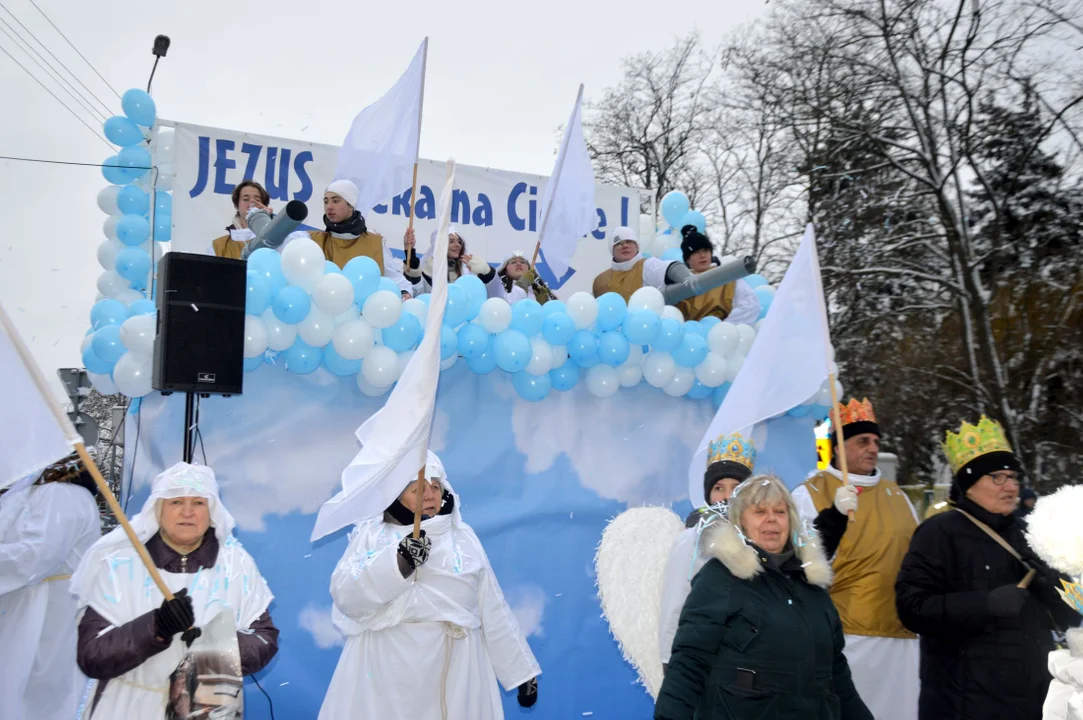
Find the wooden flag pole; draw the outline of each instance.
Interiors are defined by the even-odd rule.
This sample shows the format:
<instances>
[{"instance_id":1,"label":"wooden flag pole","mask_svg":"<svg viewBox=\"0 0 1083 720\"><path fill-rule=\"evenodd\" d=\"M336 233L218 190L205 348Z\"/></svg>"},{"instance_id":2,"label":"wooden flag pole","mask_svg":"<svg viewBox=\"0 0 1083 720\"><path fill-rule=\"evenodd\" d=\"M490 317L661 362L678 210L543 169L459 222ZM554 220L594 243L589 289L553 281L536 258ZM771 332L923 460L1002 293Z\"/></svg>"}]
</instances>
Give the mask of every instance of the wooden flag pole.
<instances>
[{"instance_id":1,"label":"wooden flag pole","mask_svg":"<svg viewBox=\"0 0 1083 720\"><path fill-rule=\"evenodd\" d=\"M82 441L73 443L75 450L94 480L96 485L125 532L154 582L167 600L171 600L175 597L166 585L143 544L136 535L119 503L101 474L99 469L87 451ZM29 351L25 345L2 305L0 305L0 322L32 378L42 399L46 402L60 426L71 437L78 437L67 416L56 402Z\"/></svg>"},{"instance_id":2,"label":"wooden flag pole","mask_svg":"<svg viewBox=\"0 0 1083 720\"><path fill-rule=\"evenodd\" d=\"M837 391L835 373L829 373L829 383L832 406L832 421L837 439L836 450L839 460L839 468L842 474L842 480L845 485L850 485L845 447L845 438L842 430L841 413ZM852 509L848 514L849 521L853 522L855 518Z\"/></svg>"},{"instance_id":3,"label":"wooden flag pole","mask_svg":"<svg viewBox=\"0 0 1083 720\"><path fill-rule=\"evenodd\" d=\"M424 99L425 79L427 68L428 37L426 37L423 58L421 89L419 104L418 123L418 141L415 150L415 164L414 162L409 211L409 230L413 230L418 180L418 171L420 152L420 135L422 120ZM408 269L416 252L412 247L406 254L406 268Z\"/></svg>"},{"instance_id":4,"label":"wooden flag pole","mask_svg":"<svg viewBox=\"0 0 1083 720\"><path fill-rule=\"evenodd\" d=\"M530 267L535 268L540 251L541 243L549 218L552 202L556 192L566 153L562 152L558 157L558 162L553 174L550 179L553 184L553 191L549 195L549 202L544 211L539 231L538 238L531 262ZM584 90L584 85L580 84L577 95L576 106L579 108ZM562 150L566 149L562 140ZM566 133L569 128L565 128Z\"/></svg>"}]
</instances>

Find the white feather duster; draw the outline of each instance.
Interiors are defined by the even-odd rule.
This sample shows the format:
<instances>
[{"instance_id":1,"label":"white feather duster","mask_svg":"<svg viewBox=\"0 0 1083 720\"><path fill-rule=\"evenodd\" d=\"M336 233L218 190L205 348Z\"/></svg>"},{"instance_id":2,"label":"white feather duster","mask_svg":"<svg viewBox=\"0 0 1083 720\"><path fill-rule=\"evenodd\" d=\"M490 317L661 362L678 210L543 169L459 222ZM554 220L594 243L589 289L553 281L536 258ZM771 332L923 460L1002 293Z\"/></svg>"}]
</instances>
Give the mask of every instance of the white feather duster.
<instances>
[{"instance_id":1,"label":"white feather duster","mask_svg":"<svg viewBox=\"0 0 1083 720\"><path fill-rule=\"evenodd\" d=\"M1053 494L1040 498L1027 518L1028 530L1026 534L1030 547L1050 566L1075 578L1083 574L1083 485L1071 485L1062 487Z\"/></svg>"}]
</instances>

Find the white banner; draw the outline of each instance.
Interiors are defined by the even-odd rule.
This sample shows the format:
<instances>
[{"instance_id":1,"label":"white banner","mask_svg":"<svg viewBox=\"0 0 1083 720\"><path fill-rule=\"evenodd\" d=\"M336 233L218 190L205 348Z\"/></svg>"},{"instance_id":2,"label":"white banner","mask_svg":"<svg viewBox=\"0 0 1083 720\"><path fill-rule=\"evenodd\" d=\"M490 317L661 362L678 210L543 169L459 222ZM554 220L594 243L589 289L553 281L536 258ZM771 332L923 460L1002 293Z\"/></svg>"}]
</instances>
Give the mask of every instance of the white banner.
<instances>
[{"instance_id":1,"label":"white banner","mask_svg":"<svg viewBox=\"0 0 1083 720\"><path fill-rule=\"evenodd\" d=\"M174 164L172 250L205 254L212 240L223 235L234 214L230 196L235 185L247 177L257 180L268 190L273 208L280 210L289 199L305 202L310 212L305 224L311 229L323 229L322 192L333 178L338 150L335 146L180 123L162 122L176 127ZM516 250L530 257L537 241L540 219L540 204L548 179L542 176L456 164L456 187L452 200L452 220L471 254L480 255L494 265ZM563 299L580 290L589 292L594 277L610 266L609 234L622 224L638 228L641 193L649 202L649 194L633 188L596 185L598 228L580 240L569 270L558 280L541 261L538 271ZM436 227L436 193L442 185L446 163L421 159L415 224L419 251L428 250L430 234ZM402 258L402 236L408 225L410 187L405 187L393 201L376 207L365 219L370 229L384 235L396 256Z\"/></svg>"}]
</instances>

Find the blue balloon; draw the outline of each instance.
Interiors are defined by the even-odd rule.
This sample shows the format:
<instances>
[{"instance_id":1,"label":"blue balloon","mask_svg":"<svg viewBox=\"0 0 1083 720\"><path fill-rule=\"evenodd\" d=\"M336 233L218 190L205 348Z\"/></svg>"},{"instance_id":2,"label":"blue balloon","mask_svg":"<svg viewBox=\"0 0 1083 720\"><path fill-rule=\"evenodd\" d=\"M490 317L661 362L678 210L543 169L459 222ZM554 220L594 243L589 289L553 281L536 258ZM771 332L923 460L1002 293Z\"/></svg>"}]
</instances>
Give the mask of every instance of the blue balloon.
<instances>
[{"instance_id":1,"label":"blue balloon","mask_svg":"<svg viewBox=\"0 0 1083 720\"><path fill-rule=\"evenodd\" d=\"M521 332L529 338L541 332L545 318L541 305L537 301L527 298L512 305L512 316L510 327Z\"/></svg>"},{"instance_id":2,"label":"blue balloon","mask_svg":"<svg viewBox=\"0 0 1083 720\"><path fill-rule=\"evenodd\" d=\"M547 315L544 319L542 326L542 336L550 345L566 345L576 333L575 322L565 313L559 312ZM552 303L546 303L547 306Z\"/></svg>"},{"instance_id":3,"label":"blue balloon","mask_svg":"<svg viewBox=\"0 0 1083 720\"><path fill-rule=\"evenodd\" d=\"M117 161L122 167L126 168L133 179L138 179L148 174L151 166L151 157L147 149L141 146L124 147L117 153Z\"/></svg>"},{"instance_id":4,"label":"blue balloon","mask_svg":"<svg viewBox=\"0 0 1083 720\"><path fill-rule=\"evenodd\" d=\"M304 343L301 339L297 339L293 345L285 351L286 369L290 372L300 375L312 374L322 363L322 350Z\"/></svg>"},{"instance_id":5,"label":"blue balloon","mask_svg":"<svg viewBox=\"0 0 1083 720\"><path fill-rule=\"evenodd\" d=\"M137 215L128 214L121 217L118 221L116 227L116 232L118 240L124 244L130 246L137 246L145 243L149 235L150 227L148 220L144 217Z\"/></svg>"},{"instance_id":6,"label":"blue balloon","mask_svg":"<svg viewBox=\"0 0 1083 720\"><path fill-rule=\"evenodd\" d=\"M126 147L138 144L145 139L142 130L129 118L122 116L113 116L106 120L103 127L106 138L112 143L121 147Z\"/></svg>"},{"instance_id":7,"label":"blue balloon","mask_svg":"<svg viewBox=\"0 0 1083 720\"><path fill-rule=\"evenodd\" d=\"M156 107L153 99L147 92L138 88L133 88L126 91L121 99L122 109L126 116L139 126L150 127L154 125L156 118Z\"/></svg>"},{"instance_id":8,"label":"blue balloon","mask_svg":"<svg viewBox=\"0 0 1083 720\"><path fill-rule=\"evenodd\" d=\"M716 410L720 407L724 398L728 392L731 385L730 383L723 383L722 385L714 389L712 396L712 404Z\"/></svg>"},{"instance_id":9,"label":"blue balloon","mask_svg":"<svg viewBox=\"0 0 1083 720\"><path fill-rule=\"evenodd\" d=\"M246 307L246 314L259 316L270 307L274 293L270 281L257 270L251 268L247 270Z\"/></svg>"},{"instance_id":10,"label":"blue balloon","mask_svg":"<svg viewBox=\"0 0 1083 720\"><path fill-rule=\"evenodd\" d=\"M440 339L441 347L441 360L446 360L457 353L458 339L455 330L446 324L441 327L441 335Z\"/></svg>"},{"instance_id":11,"label":"blue balloon","mask_svg":"<svg viewBox=\"0 0 1083 720\"><path fill-rule=\"evenodd\" d=\"M810 407L809 415L819 419L824 419L829 417L830 413L830 408L818 404L814 404L808 407Z\"/></svg>"},{"instance_id":12,"label":"blue balloon","mask_svg":"<svg viewBox=\"0 0 1083 720\"><path fill-rule=\"evenodd\" d=\"M467 321L471 306L471 300L466 290L453 284L448 286L447 291L447 301L443 321L444 325L454 328Z\"/></svg>"},{"instance_id":13,"label":"blue balloon","mask_svg":"<svg viewBox=\"0 0 1083 720\"><path fill-rule=\"evenodd\" d=\"M251 372L257 369L263 365L265 361L265 357L263 354L250 358L244 358L243 365L244 371Z\"/></svg>"},{"instance_id":14,"label":"blue balloon","mask_svg":"<svg viewBox=\"0 0 1083 720\"><path fill-rule=\"evenodd\" d=\"M97 374L107 374L112 372L115 362L108 362L96 355L92 348L93 342L82 352L82 361L84 366L87 371Z\"/></svg>"},{"instance_id":15,"label":"blue balloon","mask_svg":"<svg viewBox=\"0 0 1083 720\"><path fill-rule=\"evenodd\" d=\"M311 300L307 292L297 286L287 286L275 293L271 306L276 317L283 322L289 324L297 324L306 318L310 310Z\"/></svg>"},{"instance_id":16,"label":"blue balloon","mask_svg":"<svg viewBox=\"0 0 1083 720\"><path fill-rule=\"evenodd\" d=\"M273 295L287 286L287 282L281 269L281 261L280 256L275 250L268 248L261 248L254 251L248 258L248 271L254 270L266 279L270 284Z\"/></svg>"},{"instance_id":17,"label":"blue balloon","mask_svg":"<svg viewBox=\"0 0 1083 720\"><path fill-rule=\"evenodd\" d=\"M518 330L508 329L496 335L494 345L494 352L497 366L509 373L516 373L525 369L531 360L532 354L532 346L528 337Z\"/></svg>"},{"instance_id":18,"label":"blue balloon","mask_svg":"<svg viewBox=\"0 0 1083 720\"><path fill-rule=\"evenodd\" d=\"M417 343L421 336L422 330L420 320L410 312L403 312L395 324L382 330L382 338L384 345L400 353L412 349Z\"/></svg>"},{"instance_id":19,"label":"blue balloon","mask_svg":"<svg viewBox=\"0 0 1083 720\"><path fill-rule=\"evenodd\" d=\"M543 315L547 317L550 315L557 313L567 313L567 308L565 302L558 300L551 300L543 304Z\"/></svg>"},{"instance_id":20,"label":"blue balloon","mask_svg":"<svg viewBox=\"0 0 1083 720\"><path fill-rule=\"evenodd\" d=\"M99 358L109 364L115 364L127 351L120 338L120 325L106 325L95 332L91 344L94 354Z\"/></svg>"},{"instance_id":21,"label":"blue balloon","mask_svg":"<svg viewBox=\"0 0 1083 720\"><path fill-rule=\"evenodd\" d=\"M672 318L661 318L658 332L652 343L652 347L656 350L671 353L679 347L685 336L684 323Z\"/></svg>"},{"instance_id":22,"label":"blue balloon","mask_svg":"<svg viewBox=\"0 0 1083 720\"><path fill-rule=\"evenodd\" d=\"M476 374L483 375L490 373L497 368L494 349L495 343L495 338L490 335L488 341L488 347L482 354L472 359L468 358L466 362L469 369Z\"/></svg>"},{"instance_id":23,"label":"blue balloon","mask_svg":"<svg viewBox=\"0 0 1083 720\"><path fill-rule=\"evenodd\" d=\"M484 283L477 277L472 275L464 275L456 280L454 284L463 288L466 292L470 300L470 311L467 317L467 321L473 320L477 315L481 306L488 297L487 290Z\"/></svg>"},{"instance_id":24,"label":"blue balloon","mask_svg":"<svg viewBox=\"0 0 1083 720\"><path fill-rule=\"evenodd\" d=\"M754 291L759 301L761 309L759 319L766 317L773 301L775 293L773 289L768 286L756 287Z\"/></svg>"},{"instance_id":25,"label":"blue balloon","mask_svg":"<svg viewBox=\"0 0 1083 720\"><path fill-rule=\"evenodd\" d=\"M788 410L788 415L800 418L808 415L811 410L811 406L803 405L798 405Z\"/></svg>"},{"instance_id":26,"label":"blue balloon","mask_svg":"<svg viewBox=\"0 0 1083 720\"><path fill-rule=\"evenodd\" d=\"M684 258L682 250L678 248L670 248L663 253L661 259L668 262L684 262Z\"/></svg>"},{"instance_id":27,"label":"blue balloon","mask_svg":"<svg viewBox=\"0 0 1083 720\"><path fill-rule=\"evenodd\" d=\"M139 315L156 314L156 307L153 301L144 298L133 302L127 307L128 317L134 317Z\"/></svg>"},{"instance_id":28,"label":"blue balloon","mask_svg":"<svg viewBox=\"0 0 1083 720\"><path fill-rule=\"evenodd\" d=\"M752 274L742 279L748 286L754 289L758 287L768 285L767 279L758 274Z\"/></svg>"},{"instance_id":29,"label":"blue balloon","mask_svg":"<svg viewBox=\"0 0 1083 720\"><path fill-rule=\"evenodd\" d=\"M580 375L578 366L571 362L565 362L563 365L550 371L549 374L552 388L561 391L567 391L572 389L578 383Z\"/></svg>"},{"instance_id":30,"label":"blue balloon","mask_svg":"<svg viewBox=\"0 0 1083 720\"><path fill-rule=\"evenodd\" d=\"M145 294L145 292L147 289L147 278L143 277L130 283L130 288L138 291Z\"/></svg>"},{"instance_id":31,"label":"blue balloon","mask_svg":"<svg viewBox=\"0 0 1083 720\"><path fill-rule=\"evenodd\" d=\"M614 330L619 327L628 313L627 306L622 296L614 292L607 292L597 299L598 312L595 326L602 331Z\"/></svg>"},{"instance_id":32,"label":"blue balloon","mask_svg":"<svg viewBox=\"0 0 1083 720\"><path fill-rule=\"evenodd\" d=\"M567 344L567 350L571 359L583 367L592 366L598 362L591 363L592 358L601 361L598 357L598 339L592 332L585 330L578 330ZM590 363L590 365L583 364Z\"/></svg>"},{"instance_id":33,"label":"blue balloon","mask_svg":"<svg viewBox=\"0 0 1083 720\"><path fill-rule=\"evenodd\" d=\"M706 340L699 335L686 333L679 347L672 352L673 359L678 366L689 368L694 368L705 359L709 350Z\"/></svg>"},{"instance_id":34,"label":"blue balloon","mask_svg":"<svg viewBox=\"0 0 1083 720\"><path fill-rule=\"evenodd\" d=\"M386 277L381 277L378 282L377 290L387 290L396 296L400 296L402 291L394 281Z\"/></svg>"},{"instance_id":35,"label":"blue balloon","mask_svg":"<svg viewBox=\"0 0 1083 720\"><path fill-rule=\"evenodd\" d=\"M518 394L524 399L531 402L537 402L545 398L548 394L551 388L551 380L548 374L537 376L524 372L516 372L512 378L512 383Z\"/></svg>"},{"instance_id":36,"label":"blue balloon","mask_svg":"<svg viewBox=\"0 0 1083 720\"><path fill-rule=\"evenodd\" d=\"M333 262L328 259L325 263L325 275L330 274L343 274L342 270Z\"/></svg>"},{"instance_id":37,"label":"blue balloon","mask_svg":"<svg viewBox=\"0 0 1083 720\"><path fill-rule=\"evenodd\" d=\"M347 262L343 269L343 275L347 277L354 286L355 300L358 307L362 307L366 298L378 289L381 276L378 264L371 258L367 256L358 256Z\"/></svg>"},{"instance_id":38,"label":"blue balloon","mask_svg":"<svg viewBox=\"0 0 1083 720\"><path fill-rule=\"evenodd\" d=\"M717 316L708 316L698 321L706 333L709 333L710 329L722 322Z\"/></svg>"},{"instance_id":39,"label":"blue balloon","mask_svg":"<svg viewBox=\"0 0 1083 720\"><path fill-rule=\"evenodd\" d=\"M123 303L113 299L102 299L93 305L90 316L91 327L95 330L108 325L120 325L128 318L128 310Z\"/></svg>"},{"instance_id":40,"label":"blue balloon","mask_svg":"<svg viewBox=\"0 0 1083 720\"><path fill-rule=\"evenodd\" d=\"M118 253L115 263L116 272L130 282L137 282L146 278L151 268L151 260L146 251L139 247L126 247Z\"/></svg>"},{"instance_id":41,"label":"blue balloon","mask_svg":"<svg viewBox=\"0 0 1083 720\"><path fill-rule=\"evenodd\" d=\"M706 229L706 218L700 211L691 210L684 215L680 223L680 227L682 228L687 225L694 225L699 232L703 233Z\"/></svg>"},{"instance_id":42,"label":"blue balloon","mask_svg":"<svg viewBox=\"0 0 1083 720\"><path fill-rule=\"evenodd\" d=\"M645 345L653 343L659 331L661 325L659 316L650 310L642 309L629 312L622 325L622 332L631 343Z\"/></svg>"},{"instance_id":43,"label":"blue balloon","mask_svg":"<svg viewBox=\"0 0 1083 720\"><path fill-rule=\"evenodd\" d=\"M150 206L150 200L148 194L141 189L133 185L129 185L122 188L117 195L116 202L118 209L125 214L132 214L142 216L147 214Z\"/></svg>"},{"instance_id":44,"label":"blue balloon","mask_svg":"<svg viewBox=\"0 0 1083 720\"><path fill-rule=\"evenodd\" d=\"M683 324L685 333L685 335L695 334L706 339L707 333L707 329L698 321L691 320L693 321L687 321Z\"/></svg>"},{"instance_id":45,"label":"blue balloon","mask_svg":"<svg viewBox=\"0 0 1083 720\"><path fill-rule=\"evenodd\" d=\"M687 395L690 399L701 400L711 396L715 389L704 385L698 380L698 379L693 382L693 387L688 391Z\"/></svg>"},{"instance_id":46,"label":"blue balloon","mask_svg":"<svg viewBox=\"0 0 1083 720\"><path fill-rule=\"evenodd\" d=\"M597 353L575 360L570 362L572 362L582 369L588 369L600 364L601 360Z\"/></svg>"},{"instance_id":47,"label":"blue balloon","mask_svg":"<svg viewBox=\"0 0 1083 720\"><path fill-rule=\"evenodd\" d=\"M102 166L102 174L109 183L117 185L126 185L135 179L134 171L122 166L116 154L106 159Z\"/></svg>"},{"instance_id":48,"label":"blue balloon","mask_svg":"<svg viewBox=\"0 0 1083 720\"><path fill-rule=\"evenodd\" d=\"M431 294L427 292L417 296L416 299L421 301L428 306L430 305L431 301Z\"/></svg>"},{"instance_id":49,"label":"blue balloon","mask_svg":"<svg viewBox=\"0 0 1083 720\"><path fill-rule=\"evenodd\" d=\"M168 191L155 190L154 194L155 200L155 213L157 214L172 215L172 194Z\"/></svg>"},{"instance_id":50,"label":"blue balloon","mask_svg":"<svg viewBox=\"0 0 1083 720\"><path fill-rule=\"evenodd\" d=\"M343 359L335 350L332 343L328 343L328 345L324 348L322 361L325 368L331 373L339 377L346 377L355 375L360 371L362 364L362 359L350 360Z\"/></svg>"},{"instance_id":51,"label":"blue balloon","mask_svg":"<svg viewBox=\"0 0 1083 720\"><path fill-rule=\"evenodd\" d=\"M620 365L628 359L630 352L630 345L627 339L618 331L608 331L603 334L598 343L598 355L602 363L615 367Z\"/></svg>"},{"instance_id":52,"label":"blue balloon","mask_svg":"<svg viewBox=\"0 0 1083 720\"><path fill-rule=\"evenodd\" d=\"M688 198L683 192L677 191L669 191L662 199L660 206L661 212L663 217L669 225L680 229L681 225L681 221L689 211L690 207L690 203Z\"/></svg>"},{"instance_id":53,"label":"blue balloon","mask_svg":"<svg viewBox=\"0 0 1083 720\"><path fill-rule=\"evenodd\" d=\"M161 242L171 241L172 221L171 215L165 214L156 214L154 220L154 227L153 240Z\"/></svg>"},{"instance_id":54,"label":"blue balloon","mask_svg":"<svg viewBox=\"0 0 1083 720\"><path fill-rule=\"evenodd\" d=\"M457 330L457 349L459 354L469 360L478 358L490 349L490 335L480 325L473 323L467 323Z\"/></svg>"}]
</instances>

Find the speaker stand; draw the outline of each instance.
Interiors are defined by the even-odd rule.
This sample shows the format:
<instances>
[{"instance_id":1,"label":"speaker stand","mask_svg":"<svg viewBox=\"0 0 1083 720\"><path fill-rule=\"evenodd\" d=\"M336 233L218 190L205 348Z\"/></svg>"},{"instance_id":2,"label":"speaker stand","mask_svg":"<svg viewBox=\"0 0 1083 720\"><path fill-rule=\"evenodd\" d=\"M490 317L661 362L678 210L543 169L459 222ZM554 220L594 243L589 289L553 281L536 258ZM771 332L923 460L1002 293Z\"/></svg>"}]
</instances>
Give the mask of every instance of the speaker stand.
<instances>
[{"instance_id":1,"label":"speaker stand","mask_svg":"<svg viewBox=\"0 0 1083 720\"><path fill-rule=\"evenodd\" d=\"M185 395L184 443L183 448L183 461L187 463L191 463L194 455L196 422L195 417L195 402L196 394L188 391Z\"/></svg>"}]
</instances>

